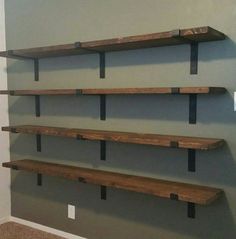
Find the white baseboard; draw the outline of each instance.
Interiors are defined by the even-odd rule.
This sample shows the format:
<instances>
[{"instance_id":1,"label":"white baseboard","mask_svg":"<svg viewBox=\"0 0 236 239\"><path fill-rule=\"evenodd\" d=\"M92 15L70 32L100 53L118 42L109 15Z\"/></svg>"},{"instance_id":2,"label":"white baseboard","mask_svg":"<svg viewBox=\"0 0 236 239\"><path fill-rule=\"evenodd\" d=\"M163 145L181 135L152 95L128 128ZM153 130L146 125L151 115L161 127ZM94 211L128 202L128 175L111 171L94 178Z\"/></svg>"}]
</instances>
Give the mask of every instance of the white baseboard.
<instances>
[{"instance_id":1,"label":"white baseboard","mask_svg":"<svg viewBox=\"0 0 236 239\"><path fill-rule=\"evenodd\" d=\"M14 217L10 216L12 217L7 218L6 217L7 221L11 221L14 222L27 226L40 230L56 235L62 237L70 239L86 239L81 237L80 237L76 235L68 233L52 228L39 224L22 219Z\"/></svg>"},{"instance_id":2,"label":"white baseboard","mask_svg":"<svg viewBox=\"0 0 236 239\"><path fill-rule=\"evenodd\" d=\"M9 217L0 218L0 226L2 224L10 221L10 217L8 216Z\"/></svg>"}]
</instances>

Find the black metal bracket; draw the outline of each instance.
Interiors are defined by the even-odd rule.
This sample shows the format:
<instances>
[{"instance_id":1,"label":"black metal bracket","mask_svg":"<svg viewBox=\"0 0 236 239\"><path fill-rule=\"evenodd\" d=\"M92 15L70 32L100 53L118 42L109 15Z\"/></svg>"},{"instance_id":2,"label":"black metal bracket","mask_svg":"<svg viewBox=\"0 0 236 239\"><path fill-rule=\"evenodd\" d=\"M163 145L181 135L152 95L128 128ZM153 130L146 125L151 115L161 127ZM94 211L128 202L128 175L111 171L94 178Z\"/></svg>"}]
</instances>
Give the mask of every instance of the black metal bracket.
<instances>
[{"instance_id":1,"label":"black metal bracket","mask_svg":"<svg viewBox=\"0 0 236 239\"><path fill-rule=\"evenodd\" d=\"M195 75L198 74L198 47L199 49L198 44L197 42L192 42L190 45L190 49L191 47L190 52L191 50L190 59L190 73L191 75Z\"/></svg>"},{"instance_id":2,"label":"black metal bracket","mask_svg":"<svg viewBox=\"0 0 236 239\"><path fill-rule=\"evenodd\" d=\"M196 150L194 149L188 149L188 171L191 172L195 172L196 170Z\"/></svg>"},{"instance_id":3,"label":"black metal bracket","mask_svg":"<svg viewBox=\"0 0 236 239\"><path fill-rule=\"evenodd\" d=\"M102 200L106 200L107 188L107 187L102 185L100 186L101 194L101 198ZM78 181L82 183L86 183L86 179L82 177L80 177L79 176Z\"/></svg>"},{"instance_id":4,"label":"black metal bracket","mask_svg":"<svg viewBox=\"0 0 236 239\"><path fill-rule=\"evenodd\" d=\"M37 152L41 152L41 135L40 134L36 134L36 142L37 148Z\"/></svg>"},{"instance_id":5,"label":"black metal bracket","mask_svg":"<svg viewBox=\"0 0 236 239\"><path fill-rule=\"evenodd\" d=\"M83 94L82 89L76 89L76 95L82 95Z\"/></svg>"},{"instance_id":6,"label":"black metal bracket","mask_svg":"<svg viewBox=\"0 0 236 239\"><path fill-rule=\"evenodd\" d=\"M198 42L194 41L190 39L188 39L181 35L181 33L180 29L176 29L171 32L173 38L179 39L183 42L187 44L190 44L190 74L193 75L198 74L198 44L199 46Z\"/></svg>"},{"instance_id":7,"label":"black metal bracket","mask_svg":"<svg viewBox=\"0 0 236 239\"><path fill-rule=\"evenodd\" d=\"M82 46L81 42L75 42L74 45L76 48L80 48L88 52L94 53L98 53L99 55L99 69L100 67L99 71L100 69L99 76L100 74L100 79L104 79L105 77L105 52L101 52L97 50L87 48Z\"/></svg>"},{"instance_id":8,"label":"black metal bracket","mask_svg":"<svg viewBox=\"0 0 236 239\"><path fill-rule=\"evenodd\" d=\"M106 141L102 140L100 142L100 160L105 161L106 159Z\"/></svg>"},{"instance_id":9,"label":"black metal bracket","mask_svg":"<svg viewBox=\"0 0 236 239\"><path fill-rule=\"evenodd\" d=\"M106 95L100 95L100 120L106 120Z\"/></svg>"},{"instance_id":10,"label":"black metal bracket","mask_svg":"<svg viewBox=\"0 0 236 239\"><path fill-rule=\"evenodd\" d=\"M180 88L176 87L172 87L171 90L171 94L179 94L180 92Z\"/></svg>"},{"instance_id":11,"label":"black metal bracket","mask_svg":"<svg viewBox=\"0 0 236 239\"><path fill-rule=\"evenodd\" d=\"M178 195L174 193L171 193L170 195L170 199L173 200L178 201L179 199Z\"/></svg>"},{"instance_id":12,"label":"black metal bracket","mask_svg":"<svg viewBox=\"0 0 236 239\"><path fill-rule=\"evenodd\" d=\"M14 165L10 167L12 168L10 169L14 170L18 170L18 166Z\"/></svg>"},{"instance_id":13,"label":"black metal bracket","mask_svg":"<svg viewBox=\"0 0 236 239\"><path fill-rule=\"evenodd\" d=\"M34 61L34 79L35 81L39 81L39 59L35 58Z\"/></svg>"},{"instance_id":14,"label":"black metal bracket","mask_svg":"<svg viewBox=\"0 0 236 239\"><path fill-rule=\"evenodd\" d=\"M78 140L85 140L82 135L77 135L76 138Z\"/></svg>"},{"instance_id":15,"label":"black metal bracket","mask_svg":"<svg viewBox=\"0 0 236 239\"><path fill-rule=\"evenodd\" d=\"M99 57L100 71L100 78L103 79L105 78L105 52L101 52L99 53Z\"/></svg>"},{"instance_id":16,"label":"black metal bracket","mask_svg":"<svg viewBox=\"0 0 236 239\"><path fill-rule=\"evenodd\" d=\"M80 48L81 46L81 42L77 41L79 42L75 42L74 45L76 48Z\"/></svg>"},{"instance_id":17,"label":"black metal bracket","mask_svg":"<svg viewBox=\"0 0 236 239\"><path fill-rule=\"evenodd\" d=\"M170 141L170 147L173 148L178 148L179 146L179 142L175 141Z\"/></svg>"},{"instance_id":18,"label":"black metal bracket","mask_svg":"<svg viewBox=\"0 0 236 239\"><path fill-rule=\"evenodd\" d=\"M197 94L189 94L189 123L192 124L196 124L197 116Z\"/></svg>"},{"instance_id":19,"label":"black metal bracket","mask_svg":"<svg viewBox=\"0 0 236 239\"><path fill-rule=\"evenodd\" d=\"M191 218L195 218L195 210L196 212L195 207L195 203L189 202L187 203L188 217Z\"/></svg>"},{"instance_id":20,"label":"black metal bracket","mask_svg":"<svg viewBox=\"0 0 236 239\"><path fill-rule=\"evenodd\" d=\"M12 97L13 96L15 95L15 91L14 90L10 90L9 93Z\"/></svg>"},{"instance_id":21,"label":"black metal bracket","mask_svg":"<svg viewBox=\"0 0 236 239\"><path fill-rule=\"evenodd\" d=\"M100 142L100 160L101 160L105 161L106 159L106 141L102 140ZM106 200L106 193L107 191L106 186L101 185L101 198L102 200Z\"/></svg>"},{"instance_id":22,"label":"black metal bracket","mask_svg":"<svg viewBox=\"0 0 236 239\"><path fill-rule=\"evenodd\" d=\"M40 117L41 113L40 112L40 95L35 95L35 113L36 117Z\"/></svg>"},{"instance_id":23,"label":"black metal bracket","mask_svg":"<svg viewBox=\"0 0 236 239\"><path fill-rule=\"evenodd\" d=\"M13 133L18 133L16 129L17 128L10 128L10 132Z\"/></svg>"},{"instance_id":24,"label":"black metal bracket","mask_svg":"<svg viewBox=\"0 0 236 239\"><path fill-rule=\"evenodd\" d=\"M86 180L82 177L80 177L79 176L78 181L82 183L86 183Z\"/></svg>"},{"instance_id":25,"label":"black metal bracket","mask_svg":"<svg viewBox=\"0 0 236 239\"><path fill-rule=\"evenodd\" d=\"M16 59L21 60L33 60L34 64L34 79L35 81L39 81L39 59L37 58L30 57L19 55L17 53L16 54L14 50L9 50L8 49L7 54L10 56Z\"/></svg>"},{"instance_id":26,"label":"black metal bracket","mask_svg":"<svg viewBox=\"0 0 236 239\"><path fill-rule=\"evenodd\" d=\"M195 203L189 202L187 204L187 214L189 218L195 218ZM174 193L171 193L170 195L170 199L175 201L179 201L179 197L178 194Z\"/></svg>"},{"instance_id":27,"label":"black metal bracket","mask_svg":"<svg viewBox=\"0 0 236 239\"><path fill-rule=\"evenodd\" d=\"M101 198L102 200L106 200L107 192L107 187L102 185L101 186Z\"/></svg>"},{"instance_id":28,"label":"black metal bracket","mask_svg":"<svg viewBox=\"0 0 236 239\"><path fill-rule=\"evenodd\" d=\"M42 174L38 173L37 176L37 184L38 186L42 186Z\"/></svg>"}]
</instances>

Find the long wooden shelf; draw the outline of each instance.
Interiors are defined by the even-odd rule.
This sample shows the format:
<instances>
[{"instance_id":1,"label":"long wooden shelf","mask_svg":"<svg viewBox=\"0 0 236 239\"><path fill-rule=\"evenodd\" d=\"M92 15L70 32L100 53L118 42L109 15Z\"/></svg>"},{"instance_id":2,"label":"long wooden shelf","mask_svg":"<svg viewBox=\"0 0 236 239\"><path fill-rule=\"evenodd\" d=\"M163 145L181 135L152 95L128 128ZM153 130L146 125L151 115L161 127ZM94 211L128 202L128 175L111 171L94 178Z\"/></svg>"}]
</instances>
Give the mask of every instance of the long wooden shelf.
<instances>
[{"instance_id":1,"label":"long wooden shelf","mask_svg":"<svg viewBox=\"0 0 236 239\"><path fill-rule=\"evenodd\" d=\"M173 195L175 195L176 199L181 201L194 203L202 205L206 205L211 203L217 199L222 193L221 189L177 182L174 182L156 179L137 176L133 176L129 175L112 172L83 168L59 164L49 163L39 161L29 160L20 160L4 163L3 162L3 167L4 167L31 172L52 176L62 177L71 180L76 180L88 183L111 187L133 191L143 193L149 194L160 197L168 198L172 198Z\"/></svg>"},{"instance_id":2,"label":"long wooden shelf","mask_svg":"<svg viewBox=\"0 0 236 239\"><path fill-rule=\"evenodd\" d=\"M222 139L203 138L197 137L175 136L171 135L147 134L137 133L122 132L110 131L94 130L90 129L77 129L69 128L53 127L33 125L23 125L19 126L14 126L2 127L2 131L8 131L14 133L19 133L41 135L56 136L73 138L91 140L108 141L112 141L125 143L129 143L169 147L181 148L194 149L207 150L214 149L220 147L224 144L224 140Z\"/></svg>"},{"instance_id":3,"label":"long wooden shelf","mask_svg":"<svg viewBox=\"0 0 236 239\"><path fill-rule=\"evenodd\" d=\"M154 87L152 88L114 88L92 89L51 89L37 90L39 89L33 90L2 90L1 89L0 94L5 94L17 96L24 96L47 95L100 95L105 94L103 95L122 94L212 94L223 93L227 90L226 89L222 87Z\"/></svg>"},{"instance_id":4,"label":"long wooden shelf","mask_svg":"<svg viewBox=\"0 0 236 239\"><path fill-rule=\"evenodd\" d=\"M202 27L191 28L185 29L149 34L117 38L101 40L82 42L78 42L71 44L59 45L55 46L41 47L26 49L12 50L0 52L0 56L4 57L15 58L19 57L22 58L29 58L34 59L65 56L72 55L86 54L102 52L118 51L136 49L155 47L166 46L170 45L187 44L193 42L203 42L221 40L225 40L225 35L222 33L208 26L204 26Z\"/></svg>"}]
</instances>

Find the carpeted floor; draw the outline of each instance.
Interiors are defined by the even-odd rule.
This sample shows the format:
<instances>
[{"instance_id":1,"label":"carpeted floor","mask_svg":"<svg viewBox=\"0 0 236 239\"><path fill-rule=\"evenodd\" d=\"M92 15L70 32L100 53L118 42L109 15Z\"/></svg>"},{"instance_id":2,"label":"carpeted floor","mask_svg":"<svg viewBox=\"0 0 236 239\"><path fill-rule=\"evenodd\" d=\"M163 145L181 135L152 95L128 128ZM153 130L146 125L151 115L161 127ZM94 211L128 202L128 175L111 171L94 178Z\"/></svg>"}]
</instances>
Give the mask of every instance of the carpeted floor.
<instances>
[{"instance_id":1,"label":"carpeted floor","mask_svg":"<svg viewBox=\"0 0 236 239\"><path fill-rule=\"evenodd\" d=\"M60 237L38 230L16 223L12 222L8 222L0 225L0 239L66 239L61 237Z\"/></svg>"}]
</instances>

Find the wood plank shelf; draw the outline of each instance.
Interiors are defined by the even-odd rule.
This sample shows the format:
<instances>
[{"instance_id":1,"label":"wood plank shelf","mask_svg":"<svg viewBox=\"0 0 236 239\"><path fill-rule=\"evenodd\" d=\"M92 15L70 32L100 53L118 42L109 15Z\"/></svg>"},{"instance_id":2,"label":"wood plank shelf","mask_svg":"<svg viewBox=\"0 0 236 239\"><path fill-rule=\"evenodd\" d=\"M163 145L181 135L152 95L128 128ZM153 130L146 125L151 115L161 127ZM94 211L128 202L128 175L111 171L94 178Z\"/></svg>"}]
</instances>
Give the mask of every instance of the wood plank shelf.
<instances>
[{"instance_id":1,"label":"wood plank shelf","mask_svg":"<svg viewBox=\"0 0 236 239\"><path fill-rule=\"evenodd\" d=\"M7 131L13 133L33 134L36 135L36 143L37 151L41 153L41 135L51 136L62 137L74 138L78 140L93 140L100 141L100 160L106 160L106 141L111 141L124 143L128 143L148 145L164 147L175 148L182 148L188 150L188 172L196 172L196 150L210 150L218 148L223 146L225 142L223 139L202 138L198 137L175 136L173 135L146 134L125 132L108 131L85 129L78 129L68 128L54 127L31 125L22 125L20 126L12 126L2 127L2 131Z\"/></svg>"},{"instance_id":2,"label":"wood plank shelf","mask_svg":"<svg viewBox=\"0 0 236 239\"><path fill-rule=\"evenodd\" d=\"M210 87L204 86L206 87L163 87L141 88L115 88L87 89L45 89L37 90L39 89L33 90L1 90L0 94L7 94L13 96L35 96L35 113L37 118L41 115L40 110L40 96L51 95L49 96L70 95L100 95L100 120L106 120L106 95L132 95L136 94L140 95L161 94L175 94L184 95L189 94L189 124L195 124L197 120L197 94L216 94L225 93L226 89L222 87Z\"/></svg>"},{"instance_id":3,"label":"wood plank shelf","mask_svg":"<svg viewBox=\"0 0 236 239\"><path fill-rule=\"evenodd\" d=\"M34 60L35 70L35 80L39 81L39 59L53 57L58 57L74 55L89 54L98 53L100 56L100 78L105 78L105 52L129 50L164 46L184 44L191 44L191 74L197 74L198 48L198 43L203 42L222 40L226 39L226 35L208 26L204 26L202 27L184 29L179 29L171 31L156 33L141 35L117 38L82 42L77 42L70 44L59 45L55 46L39 47L26 49L12 50L4 51L0 52L0 56L4 57L22 59L30 59Z\"/></svg>"},{"instance_id":4,"label":"wood plank shelf","mask_svg":"<svg viewBox=\"0 0 236 239\"><path fill-rule=\"evenodd\" d=\"M198 42L204 42L220 40L224 40L226 35L208 26L203 27L191 28L157 33L141 35L125 37L109 39L92 41L82 42L77 42L72 44L56 45L58 46L39 47L26 49L14 50L0 52L0 56L7 57L16 57L31 58L33 59L38 58L59 57L63 56L84 54L100 52L120 51L125 50L137 49L155 47L174 45L182 44L186 44L191 41Z\"/></svg>"},{"instance_id":5,"label":"wood plank shelf","mask_svg":"<svg viewBox=\"0 0 236 239\"><path fill-rule=\"evenodd\" d=\"M223 93L227 90L223 87L153 87L151 88L112 88L90 89L46 89L42 90L38 89L34 90L0 90L0 94L4 94L16 96L33 96L37 95L41 96L46 95L102 95L111 95L122 94L120 95L129 94L184 94L212 94Z\"/></svg>"},{"instance_id":6,"label":"wood plank shelf","mask_svg":"<svg viewBox=\"0 0 236 239\"><path fill-rule=\"evenodd\" d=\"M3 163L3 167L31 172L33 172L39 175L45 175L65 178L66 179L79 181L81 182L122 189L148 194L169 199L183 201L189 203L193 206L193 204L207 205L215 201L223 192L221 189L203 186L163 180L151 178L123 174L112 172L98 170L58 164L31 160L19 160ZM188 215L194 216L195 213L188 213Z\"/></svg>"},{"instance_id":7,"label":"wood plank shelf","mask_svg":"<svg viewBox=\"0 0 236 239\"><path fill-rule=\"evenodd\" d=\"M53 127L33 125L22 125L20 126L12 126L2 127L2 131L8 131L12 133L18 133L31 134L53 136L75 138L75 139L88 140L111 141L117 142L138 144L158 146L190 149L209 150L214 149L220 147L224 144L224 140L222 139L203 138L197 137L175 136L173 135L147 134L139 133L121 132L86 129L77 129L69 128Z\"/></svg>"}]
</instances>

